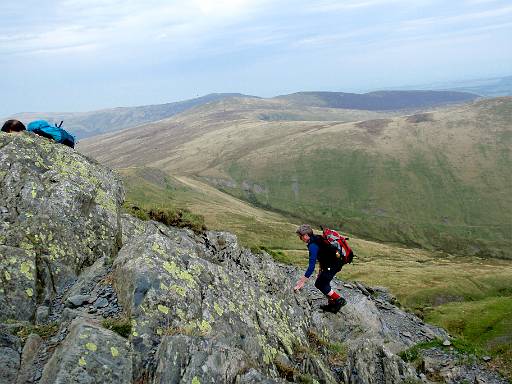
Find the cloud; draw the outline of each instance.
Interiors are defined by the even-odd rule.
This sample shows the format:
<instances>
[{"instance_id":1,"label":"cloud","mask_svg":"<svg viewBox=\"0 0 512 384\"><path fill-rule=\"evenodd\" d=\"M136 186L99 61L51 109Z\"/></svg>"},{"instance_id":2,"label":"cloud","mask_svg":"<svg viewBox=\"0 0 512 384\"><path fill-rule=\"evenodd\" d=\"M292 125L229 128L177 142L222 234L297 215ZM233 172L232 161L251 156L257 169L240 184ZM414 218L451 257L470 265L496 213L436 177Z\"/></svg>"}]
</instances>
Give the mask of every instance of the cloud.
<instances>
[{"instance_id":1,"label":"cloud","mask_svg":"<svg viewBox=\"0 0 512 384\"><path fill-rule=\"evenodd\" d=\"M0 40L0 53L5 54L13 53L34 54L75 46L80 47L87 46L105 50L138 44L141 49L157 42L170 41L179 46L186 46L187 41L217 33L219 26L235 23L260 11L269 1L245 0L192 0L185 2L179 1L149 0L144 2L132 0L74 0L50 1L44 6L37 6L42 10L39 20L29 15L39 10L25 7L30 3L25 0L3 9L18 18L30 20L21 27L21 23L0 26L0 36L6 36Z\"/></svg>"},{"instance_id":2,"label":"cloud","mask_svg":"<svg viewBox=\"0 0 512 384\"><path fill-rule=\"evenodd\" d=\"M306 8L310 12L325 12L342 11L381 6L384 6L400 4L411 5L411 2L406 0L351 0L339 1L326 0L315 2ZM415 3L416 6L421 5L424 1L416 2Z\"/></svg>"},{"instance_id":3,"label":"cloud","mask_svg":"<svg viewBox=\"0 0 512 384\"><path fill-rule=\"evenodd\" d=\"M494 22L496 18L510 15L512 12L512 6L476 12L471 12L449 16L441 16L421 18L405 21L401 23L400 30L409 30L427 27L434 25L444 25L468 22L478 20L490 19Z\"/></svg>"}]
</instances>

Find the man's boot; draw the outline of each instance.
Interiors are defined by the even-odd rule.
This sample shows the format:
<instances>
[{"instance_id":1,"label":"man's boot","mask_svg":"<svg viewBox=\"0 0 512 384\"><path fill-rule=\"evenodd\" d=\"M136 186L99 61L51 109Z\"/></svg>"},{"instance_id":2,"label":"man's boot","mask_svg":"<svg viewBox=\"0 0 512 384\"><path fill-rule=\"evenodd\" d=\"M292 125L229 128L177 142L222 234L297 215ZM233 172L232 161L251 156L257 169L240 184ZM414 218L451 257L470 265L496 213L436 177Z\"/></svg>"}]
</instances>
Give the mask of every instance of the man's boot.
<instances>
[{"instance_id":1,"label":"man's boot","mask_svg":"<svg viewBox=\"0 0 512 384\"><path fill-rule=\"evenodd\" d=\"M331 310L334 304L335 300L333 300L330 298L328 298L328 303L324 305L320 305L320 309L327 312L332 312L332 310Z\"/></svg>"},{"instance_id":2,"label":"man's boot","mask_svg":"<svg viewBox=\"0 0 512 384\"><path fill-rule=\"evenodd\" d=\"M337 299L336 299L330 308L330 312L335 313L336 313L347 303L345 299L341 297Z\"/></svg>"}]
</instances>

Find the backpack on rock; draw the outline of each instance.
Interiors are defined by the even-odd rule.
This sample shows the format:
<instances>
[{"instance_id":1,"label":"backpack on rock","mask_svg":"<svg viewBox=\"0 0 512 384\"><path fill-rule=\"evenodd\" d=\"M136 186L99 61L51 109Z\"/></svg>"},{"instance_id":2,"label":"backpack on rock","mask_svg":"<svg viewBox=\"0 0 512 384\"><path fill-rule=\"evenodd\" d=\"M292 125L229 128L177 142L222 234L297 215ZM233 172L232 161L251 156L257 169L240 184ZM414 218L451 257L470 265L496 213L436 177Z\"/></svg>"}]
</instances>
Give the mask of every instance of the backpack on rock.
<instances>
[{"instance_id":1,"label":"backpack on rock","mask_svg":"<svg viewBox=\"0 0 512 384\"><path fill-rule=\"evenodd\" d=\"M41 136L54 140L55 142L63 144L72 148L74 148L75 144L75 140L74 136L69 133L61 127L63 122L58 125L56 124L53 126L45 120L38 120L30 123L27 127L27 131L31 131Z\"/></svg>"}]
</instances>

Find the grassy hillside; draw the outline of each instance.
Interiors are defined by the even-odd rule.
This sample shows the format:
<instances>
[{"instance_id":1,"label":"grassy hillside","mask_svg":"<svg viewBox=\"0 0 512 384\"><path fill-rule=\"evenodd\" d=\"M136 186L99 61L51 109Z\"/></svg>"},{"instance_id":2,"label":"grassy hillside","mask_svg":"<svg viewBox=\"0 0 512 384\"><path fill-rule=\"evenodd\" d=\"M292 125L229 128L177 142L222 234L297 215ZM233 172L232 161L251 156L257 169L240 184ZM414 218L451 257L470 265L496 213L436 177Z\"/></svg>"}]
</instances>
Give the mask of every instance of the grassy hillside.
<instances>
[{"instance_id":1,"label":"grassy hillside","mask_svg":"<svg viewBox=\"0 0 512 384\"><path fill-rule=\"evenodd\" d=\"M195 177L254 205L338 227L367 238L445 250L453 253L511 258L512 177L510 173L512 142L512 98L498 98L460 106L406 116L316 108L292 109L278 101L238 99L209 104L157 123L83 142L81 150L116 168L145 165L160 169L171 175ZM338 117L335 121L287 121L262 119L261 115L278 112L301 115ZM358 114L365 120L353 122Z\"/></svg>"}]
</instances>

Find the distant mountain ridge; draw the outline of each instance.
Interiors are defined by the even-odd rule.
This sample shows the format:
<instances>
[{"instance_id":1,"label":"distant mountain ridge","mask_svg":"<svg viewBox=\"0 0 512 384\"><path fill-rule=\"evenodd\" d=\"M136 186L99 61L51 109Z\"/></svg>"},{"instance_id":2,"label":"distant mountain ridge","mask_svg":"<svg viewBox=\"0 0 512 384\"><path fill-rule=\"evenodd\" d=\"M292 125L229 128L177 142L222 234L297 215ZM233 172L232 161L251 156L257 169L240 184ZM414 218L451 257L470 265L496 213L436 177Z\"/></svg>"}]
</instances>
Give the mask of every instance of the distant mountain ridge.
<instances>
[{"instance_id":1,"label":"distant mountain ridge","mask_svg":"<svg viewBox=\"0 0 512 384\"><path fill-rule=\"evenodd\" d=\"M442 105L468 102L477 99L478 95L466 92L441 91L406 90L408 91L378 91L362 94L338 92L300 92L276 97L276 99L283 99L299 105L335 108L358 109L376 111L384 111L434 107Z\"/></svg>"},{"instance_id":2,"label":"distant mountain ridge","mask_svg":"<svg viewBox=\"0 0 512 384\"><path fill-rule=\"evenodd\" d=\"M384 111L407 110L411 111L457 103L464 103L477 99L478 95L462 92L438 91L411 91L381 91L362 94L335 92L301 92L264 99L259 97L235 93L214 93L204 96L179 102L133 107L122 107L86 112L51 113L47 112L35 113L20 113L10 117L27 123L32 120L43 119L53 122L64 121L64 126L79 139L86 138L158 121L165 119L199 106L213 102L235 98L256 99L280 103L281 109L287 109L309 107L319 107L335 109L345 109L369 111ZM277 117L282 120L293 120L296 118L283 115Z\"/></svg>"},{"instance_id":3,"label":"distant mountain ridge","mask_svg":"<svg viewBox=\"0 0 512 384\"><path fill-rule=\"evenodd\" d=\"M476 79L455 81L441 82L395 87L392 89L401 90L408 90L412 89L419 90L442 90L474 93L484 97L512 96L512 76L504 76L500 77L484 78Z\"/></svg>"},{"instance_id":4,"label":"distant mountain ridge","mask_svg":"<svg viewBox=\"0 0 512 384\"><path fill-rule=\"evenodd\" d=\"M21 113L11 116L26 122L37 119L43 119L55 122L64 121L65 127L71 131L79 139L119 130L171 117L188 109L214 101L220 100L232 97L245 97L252 98L256 96L245 95L238 93L214 93L192 99L176 102L143 106L129 107L121 107L85 112L67 112L61 113L57 112L53 113L46 112L40 113Z\"/></svg>"}]
</instances>

